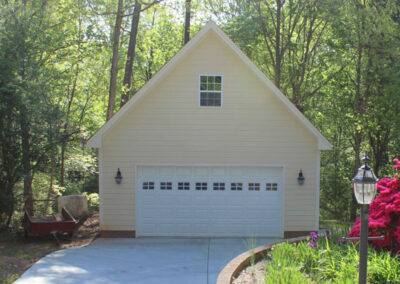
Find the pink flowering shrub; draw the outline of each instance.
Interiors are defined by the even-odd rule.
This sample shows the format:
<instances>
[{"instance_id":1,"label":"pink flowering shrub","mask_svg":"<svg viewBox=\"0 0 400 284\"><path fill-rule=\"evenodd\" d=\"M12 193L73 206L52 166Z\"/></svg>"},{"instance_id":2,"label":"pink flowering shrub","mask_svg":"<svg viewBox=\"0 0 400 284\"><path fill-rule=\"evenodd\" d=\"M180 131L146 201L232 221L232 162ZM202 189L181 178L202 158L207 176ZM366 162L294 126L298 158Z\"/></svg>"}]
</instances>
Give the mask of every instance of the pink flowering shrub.
<instances>
[{"instance_id":1,"label":"pink flowering shrub","mask_svg":"<svg viewBox=\"0 0 400 284\"><path fill-rule=\"evenodd\" d=\"M396 173L393 179L388 178L384 178L379 181L377 185L377 190L379 193L378 197L374 200L370 206L369 219L369 236L384 236L384 240L370 240L370 242L375 248L389 250L396 253L400 252L400 180L398 174ZM357 218L355 226L351 230L348 235L350 237L359 237L360 233L360 218ZM395 164L394 169L400 170L400 162L398 159L394 159Z\"/></svg>"}]
</instances>

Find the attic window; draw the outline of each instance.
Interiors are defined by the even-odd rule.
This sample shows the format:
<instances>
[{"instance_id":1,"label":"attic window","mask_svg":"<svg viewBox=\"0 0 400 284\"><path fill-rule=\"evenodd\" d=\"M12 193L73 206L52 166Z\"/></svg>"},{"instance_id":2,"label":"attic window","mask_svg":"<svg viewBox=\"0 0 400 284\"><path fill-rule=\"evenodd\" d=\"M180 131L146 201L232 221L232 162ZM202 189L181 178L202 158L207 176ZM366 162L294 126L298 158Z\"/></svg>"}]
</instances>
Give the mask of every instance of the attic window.
<instances>
[{"instance_id":1,"label":"attic window","mask_svg":"<svg viewBox=\"0 0 400 284\"><path fill-rule=\"evenodd\" d=\"M200 75L200 106L205 107L222 107L222 75Z\"/></svg>"}]
</instances>

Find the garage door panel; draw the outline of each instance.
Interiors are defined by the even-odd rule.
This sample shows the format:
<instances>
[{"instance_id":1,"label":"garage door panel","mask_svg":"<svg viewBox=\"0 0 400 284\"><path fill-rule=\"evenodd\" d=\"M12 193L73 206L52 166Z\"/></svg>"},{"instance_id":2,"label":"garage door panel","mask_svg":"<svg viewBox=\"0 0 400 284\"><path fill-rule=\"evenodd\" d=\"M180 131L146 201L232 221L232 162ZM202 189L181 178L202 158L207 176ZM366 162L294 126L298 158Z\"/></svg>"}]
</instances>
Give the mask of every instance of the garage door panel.
<instances>
[{"instance_id":1,"label":"garage door panel","mask_svg":"<svg viewBox=\"0 0 400 284\"><path fill-rule=\"evenodd\" d=\"M200 166L146 166L137 168L137 236L281 236L283 231L282 212L282 198L283 194L282 181L282 168L266 167L224 167L214 166L210 167ZM154 190L143 190L143 182L154 182ZM171 190L161 190L161 182L168 182L172 183ZM206 184L206 190L196 190L196 183ZM250 184L259 183L259 190L249 190ZM189 188L183 189L183 182L189 183ZM275 184L275 190L271 191L271 183ZM270 183L270 187L268 191L267 183Z\"/></svg>"}]
</instances>

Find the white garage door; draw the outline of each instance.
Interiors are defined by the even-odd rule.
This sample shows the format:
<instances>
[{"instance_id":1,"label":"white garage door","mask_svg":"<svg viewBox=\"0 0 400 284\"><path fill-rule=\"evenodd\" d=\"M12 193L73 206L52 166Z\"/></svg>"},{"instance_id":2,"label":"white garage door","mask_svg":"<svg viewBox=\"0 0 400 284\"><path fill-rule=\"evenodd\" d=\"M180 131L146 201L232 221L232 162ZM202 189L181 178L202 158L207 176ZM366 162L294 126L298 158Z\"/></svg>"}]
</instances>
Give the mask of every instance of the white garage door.
<instances>
[{"instance_id":1,"label":"white garage door","mask_svg":"<svg viewBox=\"0 0 400 284\"><path fill-rule=\"evenodd\" d=\"M281 167L255 167L191 166L139 166L137 170L137 236L266 236L281 237L283 233L283 175Z\"/></svg>"}]
</instances>

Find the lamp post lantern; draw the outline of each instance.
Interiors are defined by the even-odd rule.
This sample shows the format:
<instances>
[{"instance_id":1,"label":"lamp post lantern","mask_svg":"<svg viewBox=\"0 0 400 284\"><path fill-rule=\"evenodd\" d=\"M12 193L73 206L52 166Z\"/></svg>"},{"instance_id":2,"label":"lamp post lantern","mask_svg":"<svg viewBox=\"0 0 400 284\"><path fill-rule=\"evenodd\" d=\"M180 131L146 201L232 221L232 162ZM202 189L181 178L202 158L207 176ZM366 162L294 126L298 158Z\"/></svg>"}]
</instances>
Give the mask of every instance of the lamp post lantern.
<instances>
[{"instance_id":1,"label":"lamp post lantern","mask_svg":"<svg viewBox=\"0 0 400 284\"><path fill-rule=\"evenodd\" d=\"M361 226L360 232L359 255L359 284L365 284L367 279L367 268L368 246L368 232L369 204L371 204L375 196L376 190L376 184L378 180L374 174L372 168L368 167L368 162L370 162L370 158L365 154L362 160L363 164L358 170L357 174L352 180L354 189L354 193L358 203L360 204L360 210L361 214L360 218Z\"/></svg>"}]
</instances>

